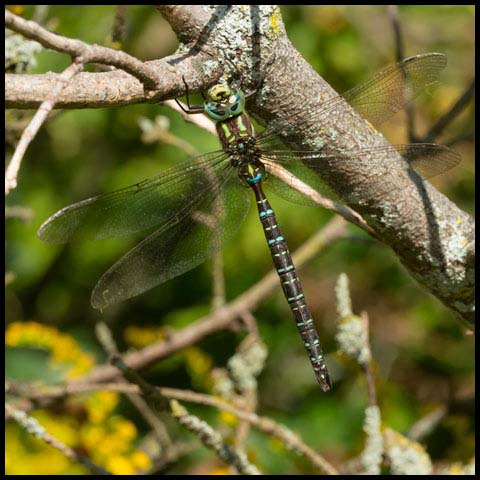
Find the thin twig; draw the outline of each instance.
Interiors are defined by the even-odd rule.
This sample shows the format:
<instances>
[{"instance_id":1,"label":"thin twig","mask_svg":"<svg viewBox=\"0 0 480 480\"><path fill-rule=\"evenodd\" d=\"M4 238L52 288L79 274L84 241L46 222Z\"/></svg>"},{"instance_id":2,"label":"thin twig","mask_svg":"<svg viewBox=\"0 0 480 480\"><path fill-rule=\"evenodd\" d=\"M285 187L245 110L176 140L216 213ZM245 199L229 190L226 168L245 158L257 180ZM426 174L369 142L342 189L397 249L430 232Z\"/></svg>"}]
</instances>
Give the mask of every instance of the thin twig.
<instances>
[{"instance_id":1,"label":"thin twig","mask_svg":"<svg viewBox=\"0 0 480 480\"><path fill-rule=\"evenodd\" d=\"M235 468L239 474L256 475L260 474L257 468L249 462L245 454L240 450L231 447L225 443L221 435L205 422L190 413L181 405L175 400L170 400L157 388L149 383L134 370L127 367L120 357L116 355L112 357L112 364L121 371L124 376L128 381L137 385L143 397L157 414L162 411L170 413L176 421L188 430L197 435L204 445L213 451L224 461Z\"/></svg>"},{"instance_id":2,"label":"thin twig","mask_svg":"<svg viewBox=\"0 0 480 480\"><path fill-rule=\"evenodd\" d=\"M283 425L267 417L259 415L253 412L245 411L234 406L217 397L192 391L161 387L154 387L159 389L161 394L169 398L209 406L231 413L241 420L249 423L259 430L278 439L291 449L306 457L316 467L329 474L337 474L336 469L320 455L303 442L301 438ZM66 396L97 391L110 391L126 393L140 393L140 389L137 385L122 383L89 383L79 384L73 383L60 387L53 387L31 392L30 396L35 402L50 399L58 399Z\"/></svg>"},{"instance_id":3,"label":"thin twig","mask_svg":"<svg viewBox=\"0 0 480 480\"><path fill-rule=\"evenodd\" d=\"M265 159L264 162L268 172L272 174L281 180L290 187L306 196L320 206L324 208L340 215L350 222L356 225L371 235L376 238L376 235L374 231L359 214L349 207L341 204L321 195L320 193L298 178L289 171L280 165Z\"/></svg>"},{"instance_id":4,"label":"thin twig","mask_svg":"<svg viewBox=\"0 0 480 480\"><path fill-rule=\"evenodd\" d=\"M54 107L56 98L69 81L79 72L83 69L83 63L76 58L62 73L58 78L58 81L45 101L40 106L38 110L22 134L5 174L5 196L17 186L17 178L21 163L28 146L34 138L50 112Z\"/></svg>"},{"instance_id":5,"label":"thin twig","mask_svg":"<svg viewBox=\"0 0 480 480\"><path fill-rule=\"evenodd\" d=\"M402 32L399 18L398 5L388 5L387 8L388 15L391 22L394 35L395 51L397 61L401 61L405 56L405 52Z\"/></svg>"},{"instance_id":6,"label":"thin twig","mask_svg":"<svg viewBox=\"0 0 480 480\"><path fill-rule=\"evenodd\" d=\"M24 429L31 434L59 451L71 461L81 464L94 474L103 475L111 475L111 473L93 463L86 457L77 453L72 449L54 437L44 429L36 419L27 415L24 411L18 409L7 403L5 405L5 412L8 417L13 419Z\"/></svg>"},{"instance_id":7,"label":"thin twig","mask_svg":"<svg viewBox=\"0 0 480 480\"><path fill-rule=\"evenodd\" d=\"M179 350L196 343L207 336L217 331L229 328L234 321L246 310L252 311L279 285L277 272L272 269L266 276L229 304L192 324L181 331L172 335L167 339L150 345L139 351L128 353L122 358L129 367L137 369L145 367ZM345 236L347 232L347 224L343 218L336 217L305 242L292 256L298 270L321 250L335 241ZM100 382L109 381L117 376L118 372L111 365L103 365L97 367L85 376L78 379L78 383L95 381Z\"/></svg>"},{"instance_id":8,"label":"thin twig","mask_svg":"<svg viewBox=\"0 0 480 480\"><path fill-rule=\"evenodd\" d=\"M398 63L405 58L405 50L399 14L397 5L388 5L387 10L392 26L394 37L396 59ZM414 107L412 102L406 102L405 109L407 121L407 133L409 142L415 142L416 134L415 135L414 116Z\"/></svg>"},{"instance_id":9,"label":"thin twig","mask_svg":"<svg viewBox=\"0 0 480 480\"><path fill-rule=\"evenodd\" d=\"M217 132L215 127L215 123L206 116L204 115L189 115L182 110L175 100L168 100L163 102L163 106L164 105L179 113L184 119L184 120L197 126L207 131L213 135L217 136ZM181 101L182 105L184 105Z\"/></svg>"},{"instance_id":10,"label":"thin twig","mask_svg":"<svg viewBox=\"0 0 480 480\"><path fill-rule=\"evenodd\" d=\"M158 443L162 452L171 445L171 440L164 425L158 417L152 410L147 403L139 394L133 393L126 393L126 395L129 400L137 409L147 423L151 426ZM95 329L97 338L106 352L110 355L118 354L118 350L111 331L105 322L98 322Z\"/></svg>"},{"instance_id":11,"label":"thin twig","mask_svg":"<svg viewBox=\"0 0 480 480\"><path fill-rule=\"evenodd\" d=\"M126 32L126 5L117 5L116 7L112 29L112 41L121 43L124 40Z\"/></svg>"},{"instance_id":12,"label":"thin twig","mask_svg":"<svg viewBox=\"0 0 480 480\"><path fill-rule=\"evenodd\" d=\"M375 377L373 371L373 366L372 364L373 360L371 355L369 360L362 365L363 368L367 386L367 391L369 403L370 406L377 406L377 400L375 384ZM368 346L371 352L370 344L369 329L369 318L367 312L362 311L360 315L364 323L364 327L366 331Z\"/></svg>"},{"instance_id":13,"label":"thin twig","mask_svg":"<svg viewBox=\"0 0 480 480\"><path fill-rule=\"evenodd\" d=\"M34 211L30 208L19 206L5 206L5 218L13 218L18 219L24 222L29 222L34 216Z\"/></svg>"},{"instance_id":14,"label":"thin twig","mask_svg":"<svg viewBox=\"0 0 480 480\"><path fill-rule=\"evenodd\" d=\"M440 405L432 411L415 422L410 428L406 436L412 440L419 441L435 429L436 427L447 414L448 410L446 406Z\"/></svg>"},{"instance_id":15,"label":"thin twig","mask_svg":"<svg viewBox=\"0 0 480 480\"><path fill-rule=\"evenodd\" d=\"M35 22L26 20L5 9L5 26L12 30L38 42L46 48L69 54L73 57L80 57L83 63L93 63L95 62L114 66L123 70L135 77L143 83L147 90L153 90L156 86L159 80L159 73L147 64L124 52L95 44L89 45L77 39L69 39L59 35L50 32L39 25Z\"/></svg>"},{"instance_id":16,"label":"thin twig","mask_svg":"<svg viewBox=\"0 0 480 480\"><path fill-rule=\"evenodd\" d=\"M472 98L475 92L475 80L472 80L471 84L466 88L463 94L459 97L455 103L429 130L423 138L418 141L424 143L429 143L435 140L445 128L455 117L459 115L468 104Z\"/></svg>"}]
</instances>

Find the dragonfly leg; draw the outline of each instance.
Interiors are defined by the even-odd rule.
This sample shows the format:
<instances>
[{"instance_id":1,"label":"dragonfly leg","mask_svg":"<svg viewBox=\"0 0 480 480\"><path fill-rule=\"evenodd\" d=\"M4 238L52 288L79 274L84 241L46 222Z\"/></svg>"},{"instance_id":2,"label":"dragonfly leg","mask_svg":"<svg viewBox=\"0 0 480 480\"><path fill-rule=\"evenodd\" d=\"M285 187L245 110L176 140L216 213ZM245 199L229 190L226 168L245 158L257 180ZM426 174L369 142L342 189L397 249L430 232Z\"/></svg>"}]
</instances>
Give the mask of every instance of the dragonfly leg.
<instances>
[{"instance_id":1,"label":"dragonfly leg","mask_svg":"<svg viewBox=\"0 0 480 480\"><path fill-rule=\"evenodd\" d=\"M182 76L182 80L185 86L186 91L185 95L186 97L187 109L179 102L177 98L175 98L175 100L177 104L185 114L193 114L204 113L204 109L203 105L196 105L192 106L190 105L189 96L189 88L184 76L183 74ZM202 93L202 98L206 99L205 98L203 92Z\"/></svg>"}]
</instances>

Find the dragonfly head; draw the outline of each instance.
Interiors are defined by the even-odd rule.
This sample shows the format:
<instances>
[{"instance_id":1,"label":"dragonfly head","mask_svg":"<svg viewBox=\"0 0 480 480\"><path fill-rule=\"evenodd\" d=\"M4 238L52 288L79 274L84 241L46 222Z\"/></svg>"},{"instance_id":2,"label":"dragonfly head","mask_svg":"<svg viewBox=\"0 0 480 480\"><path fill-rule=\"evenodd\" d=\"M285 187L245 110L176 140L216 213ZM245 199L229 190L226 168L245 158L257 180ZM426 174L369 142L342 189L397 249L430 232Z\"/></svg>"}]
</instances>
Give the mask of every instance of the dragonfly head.
<instances>
[{"instance_id":1,"label":"dragonfly head","mask_svg":"<svg viewBox=\"0 0 480 480\"><path fill-rule=\"evenodd\" d=\"M220 121L237 116L244 111L245 101L245 97L243 93L240 89L232 89L226 84L216 84L208 90L206 95L207 97L204 107L205 113L211 118L216 121Z\"/></svg>"}]
</instances>

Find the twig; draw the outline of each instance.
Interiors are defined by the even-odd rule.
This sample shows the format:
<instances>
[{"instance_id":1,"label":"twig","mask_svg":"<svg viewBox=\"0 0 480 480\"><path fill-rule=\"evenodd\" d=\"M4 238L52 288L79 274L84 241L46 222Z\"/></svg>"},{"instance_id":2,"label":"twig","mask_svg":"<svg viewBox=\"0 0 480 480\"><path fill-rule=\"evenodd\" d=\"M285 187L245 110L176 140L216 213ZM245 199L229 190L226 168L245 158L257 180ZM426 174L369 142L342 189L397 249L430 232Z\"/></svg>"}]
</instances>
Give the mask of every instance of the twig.
<instances>
[{"instance_id":1,"label":"twig","mask_svg":"<svg viewBox=\"0 0 480 480\"><path fill-rule=\"evenodd\" d=\"M151 426L161 450L162 451L166 448L171 445L171 440L165 427L156 414L151 409L145 401L139 394L126 392L126 395L129 400L137 409L147 423ZM96 324L95 332L98 339L105 351L110 355L118 354L118 350L110 330L105 322L100 322Z\"/></svg>"},{"instance_id":2,"label":"twig","mask_svg":"<svg viewBox=\"0 0 480 480\"><path fill-rule=\"evenodd\" d=\"M240 392L240 396L233 396L232 400L236 406L248 412L255 412L257 405L257 390L258 392L257 378L263 369L267 355L267 348L259 337L255 317L249 312L245 312L242 316L242 321L247 327L250 333L241 343L238 347L234 356L229 359L228 364L229 377L233 380L236 388ZM241 421L236 429L234 444L237 448L242 448L247 440L251 425L248 421Z\"/></svg>"},{"instance_id":3,"label":"twig","mask_svg":"<svg viewBox=\"0 0 480 480\"><path fill-rule=\"evenodd\" d=\"M41 25L46 21L49 11L50 5L36 5L32 16L32 20L37 23Z\"/></svg>"},{"instance_id":4,"label":"twig","mask_svg":"<svg viewBox=\"0 0 480 480\"><path fill-rule=\"evenodd\" d=\"M58 78L58 81L47 98L40 106L38 110L22 134L5 174L5 196L17 186L17 178L22 160L27 148L37 133L55 104L56 98L69 81L83 68L83 63L78 59L74 59L70 66L66 68Z\"/></svg>"},{"instance_id":5,"label":"twig","mask_svg":"<svg viewBox=\"0 0 480 480\"><path fill-rule=\"evenodd\" d=\"M54 437L45 430L35 418L29 416L23 411L17 409L7 403L5 405L5 412L8 417L13 419L22 427L31 434L59 451L69 459L74 462L79 463L95 474L102 475L111 475L111 473L96 465L84 456L77 453L72 449Z\"/></svg>"},{"instance_id":6,"label":"twig","mask_svg":"<svg viewBox=\"0 0 480 480\"><path fill-rule=\"evenodd\" d=\"M363 368L367 386L367 392L370 406L377 406L377 400L375 384L375 378L373 373L372 356L370 355L369 361L365 362L362 366ZM367 339L368 345L369 350L371 351L369 334L369 318L367 312L362 311L360 315L363 321L366 332Z\"/></svg>"},{"instance_id":7,"label":"twig","mask_svg":"<svg viewBox=\"0 0 480 480\"><path fill-rule=\"evenodd\" d=\"M403 38L398 9L398 5L388 5L387 10L392 26L394 37L396 56L397 62L399 62L405 58L405 51ZM406 102L405 109L407 120L407 131L409 142L415 142L416 136L414 122L414 107L412 102Z\"/></svg>"},{"instance_id":8,"label":"twig","mask_svg":"<svg viewBox=\"0 0 480 480\"><path fill-rule=\"evenodd\" d=\"M35 22L26 20L16 15L5 9L5 26L10 29L38 42L46 48L69 54L73 57L80 57L83 63L100 63L114 66L127 72L142 82L147 90L153 90L159 81L159 72L153 69L147 64L123 52L94 44L89 45L79 40L67 38L50 32L39 25Z\"/></svg>"},{"instance_id":9,"label":"twig","mask_svg":"<svg viewBox=\"0 0 480 480\"><path fill-rule=\"evenodd\" d=\"M112 362L122 373L129 382L138 385L143 396L148 403L157 413L163 411L169 412L177 422L196 435L206 447L212 450L224 461L235 468L239 474L256 475L260 474L257 468L249 462L245 454L241 451L233 448L226 444L219 433L217 432L205 422L193 415L189 414L187 410L175 400L170 400L162 394L160 390L147 382L134 370L127 367L119 356L113 356Z\"/></svg>"},{"instance_id":10,"label":"twig","mask_svg":"<svg viewBox=\"0 0 480 480\"><path fill-rule=\"evenodd\" d=\"M340 215L350 222L356 225L371 235L376 239L376 235L374 231L359 214L349 207L341 204L321 195L320 193L298 178L289 171L280 165L265 159L264 161L268 172L272 174L294 189L306 196L320 206L326 209L334 212Z\"/></svg>"},{"instance_id":11,"label":"twig","mask_svg":"<svg viewBox=\"0 0 480 480\"><path fill-rule=\"evenodd\" d=\"M125 22L126 24L126 5L117 5L116 7L112 29L112 41L121 43L124 40L126 31Z\"/></svg>"},{"instance_id":12,"label":"twig","mask_svg":"<svg viewBox=\"0 0 480 480\"><path fill-rule=\"evenodd\" d=\"M196 343L207 336L215 332L229 327L241 314L247 310L253 311L263 299L267 297L278 285L278 276L276 270L271 270L267 275L231 303L190 325L181 331L172 335L166 340L155 343L139 351L128 353L123 358L126 364L132 368L142 368L181 349ZM303 244L292 256L298 270L322 249L346 235L346 223L341 217L333 219L325 226ZM84 377L78 379L78 382L102 382L111 380L117 376L118 372L110 365L103 365L96 368Z\"/></svg>"},{"instance_id":13,"label":"twig","mask_svg":"<svg viewBox=\"0 0 480 480\"><path fill-rule=\"evenodd\" d=\"M217 136L217 133L214 122L204 115L189 115L184 112L179 106L175 100L168 100L163 102L163 106L164 105L179 113L184 119L184 120L197 126L207 131L213 135Z\"/></svg>"},{"instance_id":14,"label":"twig","mask_svg":"<svg viewBox=\"0 0 480 480\"><path fill-rule=\"evenodd\" d=\"M34 216L34 211L30 208L19 206L5 206L5 218L15 218L25 222L30 221Z\"/></svg>"},{"instance_id":15,"label":"twig","mask_svg":"<svg viewBox=\"0 0 480 480\"><path fill-rule=\"evenodd\" d=\"M473 97L475 90L475 80L472 80L471 84L467 87L463 94L459 97L453 106L434 124L423 138L418 141L420 142L429 143L435 140L449 123L458 115L462 112L462 111L467 105Z\"/></svg>"},{"instance_id":16,"label":"twig","mask_svg":"<svg viewBox=\"0 0 480 480\"><path fill-rule=\"evenodd\" d=\"M445 416L448 412L447 406L441 405L426 415L415 422L410 428L407 434L407 437L412 440L419 441L431 432L439 423Z\"/></svg>"},{"instance_id":17,"label":"twig","mask_svg":"<svg viewBox=\"0 0 480 480\"><path fill-rule=\"evenodd\" d=\"M395 50L397 62L405 58L405 52L402 32L399 18L398 5L388 5L387 8L388 15L391 22L394 35Z\"/></svg>"},{"instance_id":18,"label":"twig","mask_svg":"<svg viewBox=\"0 0 480 480\"><path fill-rule=\"evenodd\" d=\"M303 442L297 435L284 426L267 417L263 417L251 412L240 410L217 398L209 395L193 392L168 388L161 388L162 393L166 396L180 400L198 403L215 407L233 414L240 419L248 422L264 432L278 438L289 448L305 456L312 464L326 473L331 474L337 474L336 469L320 455Z\"/></svg>"},{"instance_id":19,"label":"twig","mask_svg":"<svg viewBox=\"0 0 480 480\"><path fill-rule=\"evenodd\" d=\"M301 438L284 426L267 417L258 415L256 413L242 410L216 397L209 395L186 390L162 387L154 387L159 389L160 393L168 398L210 406L231 413L241 420L249 423L260 431L277 438L289 448L304 456L316 467L329 474L337 474L336 469L320 455L303 442ZM61 398L67 395L74 395L80 393L86 393L94 391L111 391L127 393L140 393L140 388L136 385L128 384L123 383L91 383L77 384L73 383L60 387L52 387L28 393L35 402Z\"/></svg>"}]
</instances>

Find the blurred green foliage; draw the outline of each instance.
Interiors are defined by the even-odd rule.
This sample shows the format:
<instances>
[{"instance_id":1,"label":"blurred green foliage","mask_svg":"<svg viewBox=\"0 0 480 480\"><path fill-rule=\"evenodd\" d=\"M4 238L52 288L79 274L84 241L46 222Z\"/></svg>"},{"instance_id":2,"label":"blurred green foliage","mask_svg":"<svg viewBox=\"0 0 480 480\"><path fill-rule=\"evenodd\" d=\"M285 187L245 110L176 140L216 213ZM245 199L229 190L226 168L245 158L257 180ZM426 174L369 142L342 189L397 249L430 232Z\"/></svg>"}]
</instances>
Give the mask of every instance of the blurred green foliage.
<instances>
[{"instance_id":1,"label":"blurred green foliage","mask_svg":"<svg viewBox=\"0 0 480 480\"><path fill-rule=\"evenodd\" d=\"M29 147L20 174L18 187L7 197L7 205L31 208L33 220L6 219L6 266L16 277L6 288L6 323L33 321L53 326L74 337L86 351L95 353L99 362L107 359L96 343L92 327L99 318L108 320L121 350L129 346L123 333L131 326L181 328L209 312L211 300L211 262L119 306L104 316L90 308L90 293L101 274L142 237L54 246L41 243L35 235L40 224L58 209L93 195L138 182L185 158L185 153L169 144L142 144L138 119L164 115L170 120L170 131L204 153L218 148L217 140L160 105L137 105L121 108L63 111L45 125ZM320 255L299 273L326 352L334 352L335 309L334 284L341 271L349 275L354 312L368 311L372 347L377 367L377 392L384 423L405 433L430 407L473 395L473 336L465 336L463 327L448 310L426 292L406 273L390 250L369 240L352 226L352 239L339 241ZM259 410L297 431L310 446L338 463L361 451L363 414L367 401L364 382L356 369L336 361L333 354L326 356L334 371L335 389L324 396L316 384L280 288L255 311L261 335L269 349L268 364L259 381ZM282 6L282 14L290 40L321 75L341 93L354 86L396 59L393 35L385 6ZM416 130L422 134L454 102L473 78L474 6L400 6L399 11L407 56L432 51L446 52L449 62L437 89L419 99L416 114ZM232 299L250 287L273 267L256 214L252 211L236 239L224 249L227 299ZM120 48L142 59L161 58L175 51L177 42L169 26L151 6L127 6L126 36ZM50 6L44 25L60 34L93 43L109 44L115 6ZM436 459L466 462L473 453L473 413L467 409L457 413L457 421L447 421L425 441ZM292 251L329 220L331 214L316 208L293 207L276 196L271 200ZM266 473L310 473L307 463L261 432L253 431L247 449ZM454 146L463 155L462 165L434 183L463 209L473 213L473 144L467 140ZM192 388L187 357L181 352L150 371L149 380L158 385ZM239 342L237 334L225 332L208 337L197 346L214 366L223 367ZM20 379L32 375L30 365L36 355L7 350L7 377ZM37 57L38 65L28 73L59 72L70 62L68 56L44 50ZM449 126L437 143L444 143L470 131L474 111L471 106ZM383 130L396 143L406 143L404 120L399 114ZM134 419L140 432L147 427L125 401L118 410ZM218 422L217 411L193 406L191 410L212 423ZM7 128L25 116L25 112L6 112ZM27 5L21 15L31 19L35 8ZM53 381L47 370L35 379ZM173 471L186 472L191 460ZM7 145L7 158L12 153L12 143Z\"/></svg>"}]
</instances>

